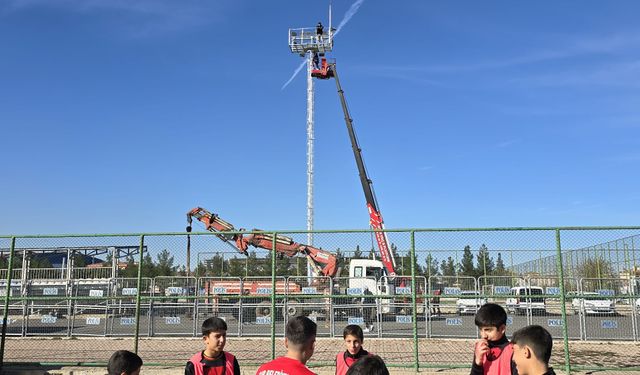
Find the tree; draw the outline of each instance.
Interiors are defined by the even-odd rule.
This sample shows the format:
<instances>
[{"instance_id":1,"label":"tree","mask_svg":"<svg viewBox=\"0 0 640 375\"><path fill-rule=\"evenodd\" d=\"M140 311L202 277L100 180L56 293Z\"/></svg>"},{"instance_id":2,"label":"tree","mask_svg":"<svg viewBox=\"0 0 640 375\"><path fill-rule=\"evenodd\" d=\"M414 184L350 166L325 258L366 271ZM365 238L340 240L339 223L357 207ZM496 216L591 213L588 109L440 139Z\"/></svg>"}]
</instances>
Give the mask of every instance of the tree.
<instances>
[{"instance_id":1,"label":"tree","mask_svg":"<svg viewBox=\"0 0 640 375\"><path fill-rule=\"evenodd\" d=\"M181 266L177 266L175 271L175 275L185 277L183 276L187 276L186 265L179 265Z\"/></svg>"},{"instance_id":2,"label":"tree","mask_svg":"<svg viewBox=\"0 0 640 375\"><path fill-rule=\"evenodd\" d=\"M246 266L245 273L241 275L242 277L247 276L259 276L261 271L259 266L258 261L257 255L255 251L250 251L248 256L246 260Z\"/></svg>"},{"instance_id":3,"label":"tree","mask_svg":"<svg viewBox=\"0 0 640 375\"><path fill-rule=\"evenodd\" d=\"M374 248L372 247L369 252L367 258L368 259L376 259L376 254Z\"/></svg>"},{"instance_id":4,"label":"tree","mask_svg":"<svg viewBox=\"0 0 640 375\"><path fill-rule=\"evenodd\" d=\"M582 277L587 278L614 278L615 274L611 262L604 259L599 256L595 258L589 258L585 259L582 263L577 266L576 270L576 274Z\"/></svg>"},{"instance_id":5,"label":"tree","mask_svg":"<svg viewBox=\"0 0 640 375\"><path fill-rule=\"evenodd\" d=\"M219 253L215 253L211 258L206 260L203 262L206 267L206 275L209 276L222 277L227 275L228 261L225 261L224 257Z\"/></svg>"},{"instance_id":6,"label":"tree","mask_svg":"<svg viewBox=\"0 0 640 375\"><path fill-rule=\"evenodd\" d=\"M291 260L292 259L287 256L282 256L284 257L276 257L276 275L279 276L291 276Z\"/></svg>"},{"instance_id":7,"label":"tree","mask_svg":"<svg viewBox=\"0 0 640 375\"><path fill-rule=\"evenodd\" d=\"M258 273L255 275L264 276L271 276L272 274L271 270L272 264L272 252L268 251L264 259L258 259L258 263L257 265Z\"/></svg>"},{"instance_id":8,"label":"tree","mask_svg":"<svg viewBox=\"0 0 640 375\"><path fill-rule=\"evenodd\" d=\"M113 254L112 252L108 252L106 255L105 260L103 263L103 266L106 267L111 267L113 258Z\"/></svg>"},{"instance_id":9,"label":"tree","mask_svg":"<svg viewBox=\"0 0 640 375\"><path fill-rule=\"evenodd\" d=\"M157 256L157 263L155 266L155 272L157 276L170 276L174 275L175 269L176 269L173 264L174 262L174 258L167 249L163 249Z\"/></svg>"},{"instance_id":10,"label":"tree","mask_svg":"<svg viewBox=\"0 0 640 375\"><path fill-rule=\"evenodd\" d=\"M357 245L352 257L350 258L355 259L362 259L363 257L361 250L359 245Z\"/></svg>"},{"instance_id":11,"label":"tree","mask_svg":"<svg viewBox=\"0 0 640 375\"><path fill-rule=\"evenodd\" d=\"M337 259L337 266L339 269L339 273L335 275L338 277L348 277L349 275L348 264L349 259L344 256L344 255L339 248L337 249L336 250L335 255Z\"/></svg>"},{"instance_id":12,"label":"tree","mask_svg":"<svg viewBox=\"0 0 640 375\"><path fill-rule=\"evenodd\" d=\"M445 276L456 276L456 270L455 263L452 257L450 255L445 262L445 260L442 261L441 265L442 275Z\"/></svg>"},{"instance_id":13,"label":"tree","mask_svg":"<svg viewBox=\"0 0 640 375\"><path fill-rule=\"evenodd\" d=\"M411 253L407 251L406 255L400 257L400 264L402 268L402 274L407 275L411 275ZM416 269L414 271L417 276L421 270L421 266L420 265L416 263L415 265Z\"/></svg>"},{"instance_id":14,"label":"tree","mask_svg":"<svg viewBox=\"0 0 640 375\"><path fill-rule=\"evenodd\" d=\"M129 278L137 278L138 270L138 266L133 257L133 256L129 255L126 260L126 267L122 270L119 271L119 275L122 277Z\"/></svg>"},{"instance_id":15,"label":"tree","mask_svg":"<svg viewBox=\"0 0 640 375\"><path fill-rule=\"evenodd\" d=\"M73 260L74 267L78 268L81 267L86 267L86 256L82 254L76 253L72 256ZM111 266L110 263L109 266Z\"/></svg>"},{"instance_id":16,"label":"tree","mask_svg":"<svg viewBox=\"0 0 640 375\"><path fill-rule=\"evenodd\" d=\"M493 259L489 256L489 251L485 244L482 244L478 251L477 258L477 267L476 271L475 276L487 276L492 274L494 269L494 263Z\"/></svg>"},{"instance_id":17,"label":"tree","mask_svg":"<svg viewBox=\"0 0 640 375\"><path fill-rule=\"evenodd\" d=\"M149 253L147 252L144 256L142 262L141 269L142 267L141 272L143 277L149 277L151 278L157 276L154 263Z\"/></svg>"},{"instance_id":18,"label":"tree","mask_svg":"<svg viewBox=\"0 0 640 375\"><path fill-rule=\"evenodd\" d=\"M44 257L45 256L32 255L32 257L29 263L29 267L32 268L52 268L52 265L48 258Z\"/></svg>"},{"instance_id":19,"label":"tree","mask_svg":"<svg viewBox=\"0 0 640 375\"><path fill-rule=\"evenodd\" d=\"M471 251L470 245L466 245L464 249L462 258L460 266L460 274L467 276L476 276L476 271L474 265L474 257Z\"/></svg>"},{"instance_id":20,"label":"tree","mask_svg":"<svg viewBox=\"0 0 640 375\"><path fill-rule=\"evenodd\" d=\"M238 259L238 258L234 256L233 258L229 260L228 273L229 276L234 277L244 277L246 272L245 267L246 263L246 259Z\"/></svg>"},{"instance_id":21,"label":"tree","mask_svg":"<svg viewBox=\"0 0 640 375\"><path fill-rule=\"evenodd\" d=\"M426 258L426 265L423 274L427 277L438 275L438 262L437 258L435 258L429 253ZM443 262L444 264L444 259Z\"/></svg>"},{"instance_id":22,"label":"tree","mask_svg":"<svg viewBox=\"0 0 640 375\"><path fill-rule=\"evenodd\" d=\"M205 263L201 262L199 262L196 267L194 271L195 276L197 277L201 277L210 276L208 272L209 271Z\"/></svg>"},{"instance_id":23,"label":"tree","mask_svg":"<svg viewBox=\"0 0 640 375\"><path fill-rule=\"evenodd\" d=\"M504 263L500 252L498 252L498 254L496 262L496 266L494 274L500 276L502 276L507 275L507 271L506 271Z\"/></svg>"}]
</instances>

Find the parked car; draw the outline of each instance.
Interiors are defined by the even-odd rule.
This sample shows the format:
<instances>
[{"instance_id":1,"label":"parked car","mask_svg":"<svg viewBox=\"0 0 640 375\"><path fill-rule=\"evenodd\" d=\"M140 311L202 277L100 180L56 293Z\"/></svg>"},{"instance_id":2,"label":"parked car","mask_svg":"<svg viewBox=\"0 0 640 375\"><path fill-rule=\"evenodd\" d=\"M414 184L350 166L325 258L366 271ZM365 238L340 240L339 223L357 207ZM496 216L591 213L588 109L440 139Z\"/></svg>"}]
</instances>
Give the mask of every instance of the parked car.
<instances>
[{"instance_id":1,"label":"parked car","mask_svg":"<svg viewBox=\"0 0 640 375\"><path fill-rule=\"evenodd\" d=\"M615 314L615 303L613 300L604 298L598 292L584 292L580 295L586 297L594 296L591 298L573 297L572 304L573 313L576 314L583 310L585 314ZM594 298L598 296L600 298Z\"/></svg>"},{"instance_id":2,"label":"parked car","mask_svg":"<svg viewBox=\"0 0 640 375\"><path fill-rule=\"evenodd\" d=\"M530 310L534 314L546 314L545 297L534 297L537 295L544 295L543 287L531 286L533 287L515 287L511 288L511 297L506 300L507 311L511 313L523 314Z\"/></svg>"},{"instance_id":3,"label":"parked car","mask_svg":"<svg viewBox=\"0 0 640 375\"><path fill-rule=\"evenodd\" d=\"M468 314L470 313L475 314L481 306L487 303L487 299L479 297L479 292L475 291L461 291L460 296L456 301L456 305L458 314Z\"/></svg>"}]
</instances>

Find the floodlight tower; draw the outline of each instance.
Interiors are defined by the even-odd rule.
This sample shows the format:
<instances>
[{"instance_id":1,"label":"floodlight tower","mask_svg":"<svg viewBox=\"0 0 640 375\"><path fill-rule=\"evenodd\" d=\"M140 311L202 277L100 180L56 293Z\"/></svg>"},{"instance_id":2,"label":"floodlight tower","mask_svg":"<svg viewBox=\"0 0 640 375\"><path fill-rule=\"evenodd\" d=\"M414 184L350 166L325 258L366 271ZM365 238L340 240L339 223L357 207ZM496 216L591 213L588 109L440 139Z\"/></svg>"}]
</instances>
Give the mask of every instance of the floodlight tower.
<instances>
[{"instance_id":1,"label":"floodlight tower","mask_svg":"<svg viewBox=\"0 0 640 375\"><path fill-rule=\"evenodd\" d=\"M288 42L291 52L299 55L307 60L307 166L307 224L308 236L307 243L313 246L313 216L314 212L313 205L313 176L314 172L313 159L314 153L313 149L314 145L314 91L313 78L310 74L314 67L313 57L320 54L324 54L332 50L333 40L333 30L331 26L331 5L329 8L329 27L320 29L319 25L315 27L307 28L290 28L288 32ZM308 274L311 275L311 267L308 265Z\"/></svg>"}]
</instances>

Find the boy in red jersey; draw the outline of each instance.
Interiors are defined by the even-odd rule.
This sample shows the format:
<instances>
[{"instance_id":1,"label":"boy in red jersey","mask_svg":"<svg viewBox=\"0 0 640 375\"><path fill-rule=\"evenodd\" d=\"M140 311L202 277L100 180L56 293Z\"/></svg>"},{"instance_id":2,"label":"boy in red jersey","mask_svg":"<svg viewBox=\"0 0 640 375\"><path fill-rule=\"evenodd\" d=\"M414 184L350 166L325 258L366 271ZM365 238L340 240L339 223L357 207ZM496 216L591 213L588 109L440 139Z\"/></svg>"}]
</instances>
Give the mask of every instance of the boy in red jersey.
<instances>
[{"instance_id":1,"label":"boy in red jersey","mask_svg":"<svg viewBox=\"0 0 640 375\"><path fill-rule=\"evenodd\" d=\"M285 341L285 346L287 349L287 354L283 356L264 364L257 370L256 375L278 374L279 375L316 375L305 366L306 362L310 359L314 352L317 329L317 324L305 316L297 316L288 321L286 328Z\"/></svg>"},{"instance_id":2,"label":"boy in red jersey","mask_svg":"<svg viewBox=\"0 0 640 375\"><path fill-rule=\"evenodd\" d=\"M241 375L240 368L237 359L230 353L223 351L226 341L227 325L225 321L217 317L213 317L205 320L202 325L202 333L205 346L205 350L197 353L186 363L185 370L185 375Z\"/></svg>"},{"instance_id":3,"label":"boy in red jersey","mask_svg":"<svg viewBox=\"0 0 640 375\"><path fill-rule=\"evenodd\" d=\"M499 305L492 303L487 303L480 308L475 317L475 323L479 330L481 339L477 341L475 347L474 360L471 370L471 375L517 375L518 372L515 365L512 360L513 350L513 346L505 336L507 317L506 311Z\"/></svg>"},{"instance_id":4,"label":"boy in red jersey","mask_svg":"<svg viewBox=\"0 0 640 375\"><path fill-rule=\"evenodd\" d=\"M345 375L354 362L363 357L370 355L370 353L363 348L362 345L364 337L362 328L358 325L349 325L344 328L343 335L346 351L339 353L336 357L336 375Z\"/></svg>"}]
</instances>

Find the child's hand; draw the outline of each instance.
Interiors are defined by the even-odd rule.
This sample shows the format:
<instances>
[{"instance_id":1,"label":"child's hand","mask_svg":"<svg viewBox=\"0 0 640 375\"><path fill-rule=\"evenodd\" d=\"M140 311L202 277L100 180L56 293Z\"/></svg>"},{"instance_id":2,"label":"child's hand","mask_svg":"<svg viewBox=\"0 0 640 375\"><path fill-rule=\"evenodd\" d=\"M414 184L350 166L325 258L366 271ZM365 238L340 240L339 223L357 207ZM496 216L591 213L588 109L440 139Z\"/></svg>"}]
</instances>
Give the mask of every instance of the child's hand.
<instances>
[{"instance_id":1,"label":"child's hand","mask_svg":"<svg viewBox=\"0 0 640 375\"><path fill-rule=\"evenodd\" d=\"M486 355L489 351L488 341L483 339L476 341L475 350L475 355L474 359L477 366L483 366L484 363L486 358Z\"/></svg>"}]
</instances>

